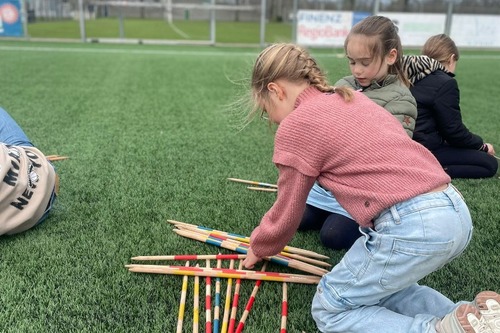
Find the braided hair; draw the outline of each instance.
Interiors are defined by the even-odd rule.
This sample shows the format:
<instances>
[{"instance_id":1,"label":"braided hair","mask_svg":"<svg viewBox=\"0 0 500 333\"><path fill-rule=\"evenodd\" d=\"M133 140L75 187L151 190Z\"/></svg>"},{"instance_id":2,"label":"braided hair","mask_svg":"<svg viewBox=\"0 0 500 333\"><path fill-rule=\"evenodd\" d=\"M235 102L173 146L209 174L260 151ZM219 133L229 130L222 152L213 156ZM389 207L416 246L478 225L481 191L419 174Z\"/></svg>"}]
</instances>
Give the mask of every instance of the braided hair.
<instances>
[{"instance_id":1,"label":"braided hair","mask_svg":"<svg viewBox=\"0 0 500 333\"><path fill-rule=\"evenodd\" d=\"M288 43L278 43L269 46L261 52L256 61L253 70L251 81L251 86L253 93L253 98L255 106L253 112L257 112L260 101L269 101L269 91L267 88L268 84L277 80L282 79L296 83L301 83L305 82L315 87L322 92L332 92L339 93L346 101L350 101L353 95L350 89L343 87L334 87L329 84L325 74L318 66L316 60L310 56L306 49L294 44Z\"/></svg>"}]
</instances>

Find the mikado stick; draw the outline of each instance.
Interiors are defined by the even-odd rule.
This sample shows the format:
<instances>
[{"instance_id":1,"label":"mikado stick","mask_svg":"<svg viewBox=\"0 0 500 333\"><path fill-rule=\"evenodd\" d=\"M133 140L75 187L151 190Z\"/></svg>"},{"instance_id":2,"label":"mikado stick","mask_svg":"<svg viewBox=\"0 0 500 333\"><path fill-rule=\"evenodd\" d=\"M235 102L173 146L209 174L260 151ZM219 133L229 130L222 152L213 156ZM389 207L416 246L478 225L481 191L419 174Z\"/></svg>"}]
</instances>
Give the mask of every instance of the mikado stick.
<instances>
[{"instance_id":1,"label":"mikado stick","mask_svg":"<svg viewBox=\"0 0 500 333\"><path fill-rule=\"evenodd\" d=\"M232 305L230 319L229 324L228 333L234 333L236 320L237 311L237 307L239 302L239 293L241 285L241 280L242 279L238 278L235 284L235 288ZM240 260L238 270L242 270L243 266L243 262L244 261Z\"/></svg>"},{"instance_id":2,"label":"mikado stick","mask_svg":"<svg viewBox=\"0 0 500 333\"><path fill-rule=\"evenodd\" d=\"M246 244L242 246L247 247L248 241L247 243L248 238L236 237L231 237L215 231L211 231L197 228L194 226L182 224L175 224L176 228L183 230L188 230L203 234L211 237L226 241L236 241L236 244L242 243ZM326 267L331 267L331 264L315 259L301 255L297 254L290 253L282 251L275 257L284 259L291 258L296 260L301 261L314 265ZM186 259L190 257L188 257L187 255L185 259L179 259L182 260L195 260L193 259Z\"/></svg>"},{"instance_id":3,"label":"mikado stick","mask_svg":"<svg viewBox=\"0 0 500 333\"><path fill-rule=\"evenodd\" d=\"M208 276L205 279L206 283L205 304L205 331L206 333L210 333L212 332L211 311L211 278L212 277ZM210 269L210 259L206 259L206 267Z\"/></svg>"},{"instance_id":4,"label":"mikado stick","mask_svg":"<svg viewBox=\"0 0 500 333\"><path fill-rule=\"evenodd\" d=\"M277 192L278 190L274 188L257 187L255 187L249 186L251 187L247 187L247 189L256 191L271 192Z\"/></svg>"},{"instance_id":5,"label":"mikado stick","mask_svg":"<svg viewBox=\"0 0 500 333\"><path fill-rule=\"evenodd\" d=\"M250 270L243 270L219 268L186 267L182 266L142 265L134 264L126 265L130 272L159 274L176 275L201 276L207 276L223 278L238 278L252 280L259 280L281 282L286 282L308 284L318 284L321 278L319 276L272 272L258 272ZM214 312L214 325L216 315Z\"/></svg>"},{"instance_id":6,"label":"mikado stick","mask_svg":"<svg viewBox=\"0 0 500 333\"><path fill-rule=\"evenodd\" d=\"M262 282L262 280L258 280L255 285L253 289L250 297L245 307L245 309L239 322L236 331L236 333L240 333L242 332L249 314L255 301L255 298L260 286ZM261 272L264 272L266 268L267 264L267 262L265 262L261 268Z\"/></svg>"},{"instance_id":7,"label":"mikado stick","mask_svg":"<svg viewBox=\"0 0 500 333\"><path fill-rule=\"evenodd\" d=\"M287 331L286 327L288 311L287 291L287 284L283 282L283 289L282 287L283 292L282 305L281 318L280 333L286 333Z\"/></svg>"},{"instance_id":8,"label":"mikado stick","mask_svg":"<svg viewBox=\"0 0 500 333\"><path fill-rule=\"evenodd\" d=\"M182 331L184 314L185 310L185 306L187 293L188 279L188 274L183 277L182 289L181 290L181 295L178 314L177 328L176 331L177 333L181 333ZM189 261L185 264L187 268L189 265Z\"/></svg>"},{"instance_id":9,"label":"mikado stick","mask_svg":"<svg viewBox=\"0 0 500 333\"><path fill-rule=\"evenodd\" d=\"M247 256L243 254L218 254L216 255L168 255L146 256L138 256L130 258L137 261L168 260L177 260L181 261L188 260L192 261L197 260L206 260L211 259L216 260L223 259L221 260L239 259L243 259Z\"/></svg>"},{"instance_id":10,"label":"mikado stick","mask_svg":"<svg viewBox=\"0 0 500 333\"><path fill-rule=\"evenodd\" d=\"M230 233L203 226L199 226L192 224L187 223L173 220L166 220L170 223L176 225L178 224L188 226L195 228L209 231L222 234L229 238L236 239L236 240L248 243L250 242L250 237L232 233ZM329 257L312 251L294 247L289 246L285 246L284 250L285 252L299 254L308 257L320 259L329 259Z\"/></svg>"},{"instance_id":11,"label":"mikado stick","mask_svg":"<svg viewBox=\"0 0 500 333\"><path fill-rule=\"evenodd\" d=\"M200 277L195 275L194 280L194 287L193 308L193 333L198 333L199 331L199 291L200 281L199 283ZM196 265L197 268L200 265Z\"/></svg>"},{"instance_id":12,"label":"mikado stick","mask_svg":"<svg viewBox=\"0 0 500 333\"><path fill-rule=\"evenodd\" d=\"M231 303L232 283L232 278L228 278L227 281L227 287L226 291L225 302L223 318L221 333L227 333L227 330L229 321L229 317L231 309L230 307ZM234 269L234 260L230 260L230 269Z\"/></svg>"},{"instance_id":13,"label":"mikado stick","mask_svg":"<svg viewBox=\"0 0 500 333\"><path fill-rule=\"evenodd\" d=\"M219 327L220 321L219 323L220 309L220 286L221 282L220 277L216 277L215 290L215 299L214 312L213 329L213 333L219 333ZM221 259L217 260L217 269L221 269Z\"/></svg>"},{"instance_id":14,"label":"mikado stick","mask_svg":"<svg viewBox=\"0 0 500 333\"><path fill-rule=\"evenodd\" d=\"M226 178L229 180L235 182L242 183L246 184L259 186L263 187L276 188L277 190L278 186L276 184L272 184L268 183L255 181L247 180L236 178Z\"/></svg>"},{"instance_id":15,"label":"mikado stick","mask_svg":"<svg viewBox=\"0 0 500 333\"><path fill-rule=\"evenodd\" d=\"M172 230L182 236L193 239L220 247L232 250L237 252L246 254L247 252L248 244L243 243L239 242L235 243L234 241L230 240L224 240L216 239L206 235L202 234L189 230L177 229ZM313 265L302 262L296 260L291 258L287 258L283 256L271 256L269 257L264 257L263 259L289 267L295 268L302 271L322 276L328 272L327 270Z\"/></svg>"}]
</instances>

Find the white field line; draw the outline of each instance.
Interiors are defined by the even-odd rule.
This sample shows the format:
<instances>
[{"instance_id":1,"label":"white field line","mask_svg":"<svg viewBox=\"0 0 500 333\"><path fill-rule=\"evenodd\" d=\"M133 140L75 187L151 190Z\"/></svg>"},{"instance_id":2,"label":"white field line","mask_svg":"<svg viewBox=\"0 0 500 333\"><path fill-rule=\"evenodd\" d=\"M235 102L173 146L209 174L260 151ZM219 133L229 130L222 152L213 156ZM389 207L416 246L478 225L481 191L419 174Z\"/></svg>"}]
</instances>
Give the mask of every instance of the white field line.
<instances>
[{"instance_id":1,"label":"white field line","mask_svg":"<svg viewBox=\"0 0 500 333\"><path fill-rule=\"evenodd\" d=\"M204 57L208 56L221 57L253 57L257 56L258 52L219 51L210 51L208 47L206 52L199 48L192 50L156 50L152 49L146 50L119 48L96 48L74 47L55 47L33 46L16 46L0 45L0 51L31 52L65 53L82 53L105 54L119 54L142 55L180 56L187 56ZM461 55L461 59L472 59L495 60L500 59L500 54L478 55L467 55ZM315 54L313 51L313 56L316 58L343 58L343 54L335 53L321 53Z\"/></svg>"}]
</instances>

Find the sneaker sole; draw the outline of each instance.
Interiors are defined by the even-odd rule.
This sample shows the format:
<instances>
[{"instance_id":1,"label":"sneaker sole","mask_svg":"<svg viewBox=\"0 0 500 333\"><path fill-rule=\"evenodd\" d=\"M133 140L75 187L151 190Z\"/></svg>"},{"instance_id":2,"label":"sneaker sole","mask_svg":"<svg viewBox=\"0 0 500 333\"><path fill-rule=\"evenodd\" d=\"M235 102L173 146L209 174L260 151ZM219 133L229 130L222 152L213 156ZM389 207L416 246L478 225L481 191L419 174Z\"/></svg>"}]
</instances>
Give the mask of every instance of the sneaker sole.
<instances>
[{"instance_id":1,"label":"sneaker sole","mask_svg":"<svg viewBox=\"0 0 500 333\"><path fill-rule=\"evenodd\" d=\"M471 324L471 321L481 319L481 315L477 307L471 304L461 304L455 311L455 315L462 329L466 333L476 333L476 331Z\"/></svg>"},{"instance_id":2,"label":"sneaker sole","mask_svg":"<svg viewBox=\"0 0 500 333\"><path fill-rule=\"evenodd\" d=\"M475 304L478 309L483 317L487 320L490 327L494 333L500 333L500 296L498 293L491 291L483 291L476 296L475 300ZM492 311L496 312L495 315L490 314L491 310Z\"/></svg>"}]
</instances>

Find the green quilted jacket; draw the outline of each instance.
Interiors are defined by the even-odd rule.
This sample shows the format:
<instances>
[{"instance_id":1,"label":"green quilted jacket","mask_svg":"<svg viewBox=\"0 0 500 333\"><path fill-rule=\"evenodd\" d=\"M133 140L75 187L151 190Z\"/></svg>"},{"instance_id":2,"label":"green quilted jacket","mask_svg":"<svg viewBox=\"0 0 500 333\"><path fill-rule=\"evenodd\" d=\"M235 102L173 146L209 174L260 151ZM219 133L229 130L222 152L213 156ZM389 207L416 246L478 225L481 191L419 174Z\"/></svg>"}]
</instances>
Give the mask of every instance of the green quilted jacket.
<instances>
[{"instance_id":1,"label":"green quilted jacket","mask_svg":"<svg viewBox=\"0 0 500 333\"><path fill-rule=\"evenodd\" d=\"M409 89L393 74L389 74L382 83L380 83L373 81L369 87L363 87L355 80L354 76L348 76L336 82L335 86L347 86L363 92L368 97L376 103L383 107L398 119L409 136L412 137L415 126L415 122L417 117L417 107L416 102Z\"/></svg>"}]
</instances>

